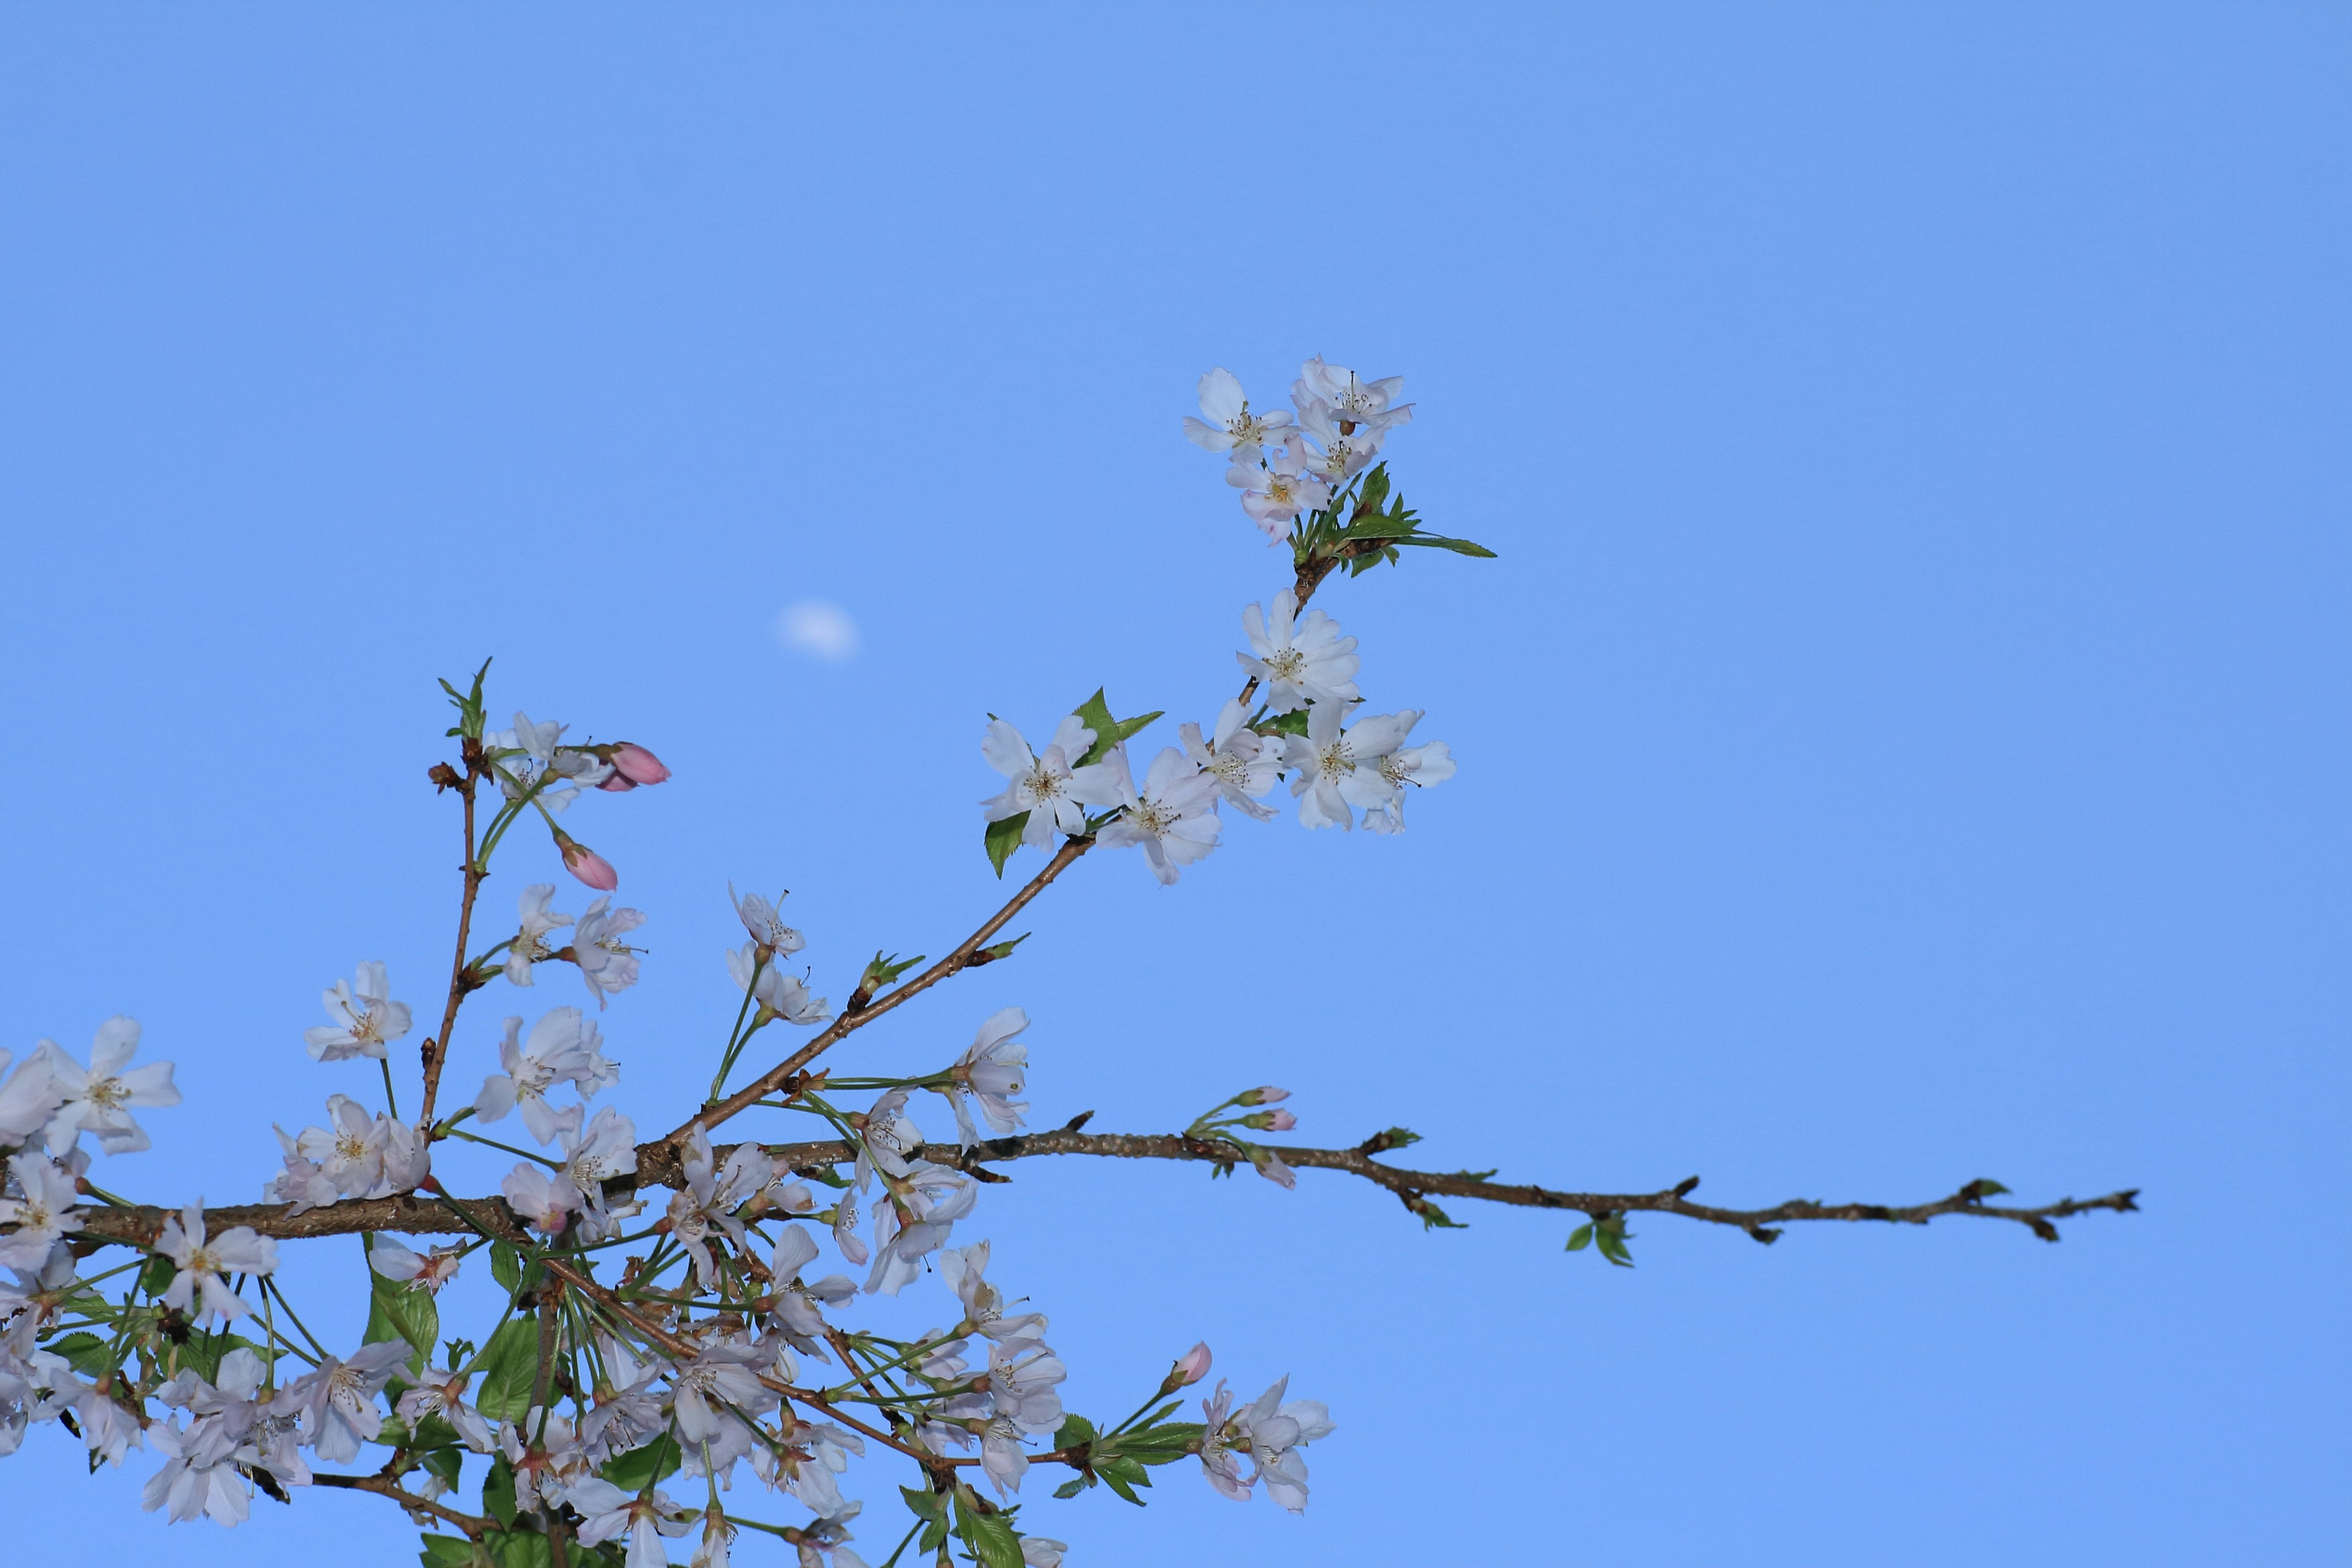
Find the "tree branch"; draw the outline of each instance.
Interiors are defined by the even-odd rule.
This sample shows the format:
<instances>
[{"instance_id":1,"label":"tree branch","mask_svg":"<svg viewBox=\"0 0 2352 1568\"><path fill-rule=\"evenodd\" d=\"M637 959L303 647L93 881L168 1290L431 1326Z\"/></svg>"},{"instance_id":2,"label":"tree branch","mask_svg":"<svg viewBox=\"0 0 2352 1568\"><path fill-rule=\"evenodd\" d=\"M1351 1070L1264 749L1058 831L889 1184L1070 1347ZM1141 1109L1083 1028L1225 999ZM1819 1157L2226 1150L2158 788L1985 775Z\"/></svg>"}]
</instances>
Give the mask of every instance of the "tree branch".
<instances>
[{"instance_id":1,"label":"tree branch","mask_svg":"<svg viewBox=\"0 0 2352 1568\"><path fill-rule=\"evenodd\" d=\"M1410 1210L1432 1196L1604 1215L1653 1211L1744 1230L1760 1241L1774 1240L1785 1223L1828 1221L1921 1224L1948 1214L1997 1219L2021 1225L2047 1241L2060 1238L2055 1221L2096 1210L2136 1211L2137 1188L2086 1200L2065 1199L2034 1208L1988 1204L1984 1184L1972 1182L1939 1200L1908 1205L1791 1200L1768 1208L1735 1209L1689 1202L1696 1178L1657 1192L1605 1194L1499 1183L1462 1173L1423 1172L1383 1163L1372 1157L1393 1146L1384 1132L1352 1148L1331 1149L1261 1145L1294 1169L1324 1169L1360 1177L1396 1194ZM987 1141L968 1153L952 1144L925 1144L915 1157L968 1172L983 1173L988 1163L1052 1155L1170 1160L1233 1167L1247 1161L1233 1145L1176 1134L1093 1134L1066 1129ZM374 1230L414 1235L474 1235L474 1227L445 1205L405 1196L346 1201L289 1217L279 1205L255 1205L206 1210L208 1226L247 1226L266 1236L289 1239ZM140 1206L84 1209L81 1237L97 1242L150 1244L172 1210ZM847 1163L856 1152L845 1140L765 1145L771 1154L804 1172ZM519 1244L530 1244L522 1223L499 1196L465 1201L487 1225ZM639 1175L607 1184L614 1194L625 1197L633 1185L674 1186L678 1180L673 1157L665 1177L647 1178L653 1145L641 1145Z\"/></svg>"},{"instance_id":2,"label":"tree branch","mask_svg":"<svg viewBox=\"0 0 2352 1568\"><path fill-rule=\"evenodd\" d=\"M314 1485L367 1492L391 1499L409 1510L425 1511L462 1531L471 1540L478 1541L492 1525L490 1520L457 1511L405 1490L385 1475L355 1476L313 1472L311 1479Z\"/></svg>"}]
</instances>

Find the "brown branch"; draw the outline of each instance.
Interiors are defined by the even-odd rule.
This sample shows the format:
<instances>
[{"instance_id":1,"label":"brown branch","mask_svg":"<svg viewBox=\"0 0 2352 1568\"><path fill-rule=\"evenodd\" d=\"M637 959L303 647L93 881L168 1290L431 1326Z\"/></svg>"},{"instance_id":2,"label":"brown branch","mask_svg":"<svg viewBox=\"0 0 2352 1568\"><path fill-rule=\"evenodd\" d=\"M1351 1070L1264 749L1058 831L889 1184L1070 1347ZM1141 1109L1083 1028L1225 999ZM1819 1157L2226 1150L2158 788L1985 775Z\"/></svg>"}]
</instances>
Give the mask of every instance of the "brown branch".
<instances>
[{"instance_id":1,"label":"brown branch","mask_svg":"<svg viewBox=\"0 0 2352 1568\"><path fill-rule=\"evenodd\" d=\"M2016 1222L2047 1240L2059 1239L2055 1221L2095 1210L2134 1211L2137 1189L2028 1208L1991 1205L1977 1182L1933 1202L1906 1205L1793 1200L1763 1209L1733 1209L1689 1202L1696 1178L1657 1192L1606 1194L1558 1190L1387 1165L1372 1157L1392 1146L1384 1132L1351 1149L1326 1149L1263 1145L1294 1169L1328 1169L1366 1179L1399 1195L1410 1208L1429 1197L1449 1197L1601 1215L1652 1211L1743 1229L1761 1241L1773 1239L1778 1225L1811 1221L1867 1221L1920 1224L1948 1214ZM987 1141L968 1152L952 1144L926 1144L913 1153L928 1161L984 1176L986 1163L1061 1154L1181 1161L1233 1166L1247 1162L1233 1145L1176 1134L1091 1134L1066 1129ZM216 1228L243 1224L268 1237L296 1238L378 1230L415 1235L477 1234L447 1206L406 1196L347 1201L289 1217L278 1205L207 1209L206 1223ZM150 1243L172 1210L142 1206L85 1209L81 1237L93 1241ZM853 1144L837 1140L765 1145L771 1153L803 1172L847 1163L856 1156ZM467 1201L488 1226L520 1246L530 1244L522 1224L500 1197ZM664 1144L639 1145L640 1172L609 1185L617 1195L625 1195L631 1184L675 1186L680 1179L673 1158L665 1174L648 1177L649 1152Z\"/></svg>"},{"instance_id":2,"label":"brown branch","mask_svg":"<svg viewBox=\"0 0 2352 1568\"><path fill-rule=\"evenodd\" d=\"M468 1539L478 1541L494 1525L491 1520L454 1510L406 1490L384 1475L356 1476L312 1472L312 1484L371 1493L390 1499L409 1509L426 1512L464 1531Z\"/></svg>"},{"instance_id":3,"label":"brown branch","mask_svg":"<svg viewBox=\"0 0 2352 1568\"><path fill-rule=\"evenodd\" d=\"M676 1184L685 1139L698 1127L707 1130L721 1124L782 1086L814 1058L860 1027L971 964L978 950L1093 845L1092 837L1068 838L1045 867L957 948L919 975L854 1011L848 1010L775 1067L726 1100L705 1108L667 1136L637 1148L640 1179L663 1185Z\"/></svg>"},{"instance_id":4,"label":"brown branch","mask_svg":"<svg viewBox=\"0 0 2352 1568\"><path fill-rule=\"evenodd\" d=\"M474 988L468 952L471 916L484 875L478 864L475 821L476 797L480 771L479 743L468 738L463 743L467 771L457 785L463 800L465 858L460 912L451 981L438 1033L423 1043L423 1102L417 1126L431 1127L440 1078L448 1055L450 1038L463 998Z\"/></svg>"}]
</instances>

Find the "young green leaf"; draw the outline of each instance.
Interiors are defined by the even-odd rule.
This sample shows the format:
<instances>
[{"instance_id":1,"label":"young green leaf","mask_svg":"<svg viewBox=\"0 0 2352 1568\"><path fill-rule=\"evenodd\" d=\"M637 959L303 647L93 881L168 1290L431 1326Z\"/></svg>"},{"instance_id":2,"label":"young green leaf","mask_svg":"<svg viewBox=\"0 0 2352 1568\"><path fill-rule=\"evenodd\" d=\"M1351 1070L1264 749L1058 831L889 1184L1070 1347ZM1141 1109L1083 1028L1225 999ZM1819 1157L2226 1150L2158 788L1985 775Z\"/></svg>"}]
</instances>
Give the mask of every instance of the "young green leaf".
<instances>
[{"instance_id":1,"label":"young green leaf","mask_svg":"<svg viewBox=\"0 0 2352 1568\"><path fill-rule=\"evenodd\" d=\"M955 1495L956 1533L965 1542L982 1568L1024 1568L1024 1558L1018 1536L1008 1519L1003 1513L984 1513L965 1502L966 1489L959 1487Z\"/></svg>"},{"instance_id":2,"label":"young green leaf","mask_svg":"<svg viewBox=\"0 0 2352 1568\"><path fill-rule=\"evenodd\" d=\"M370 1268L371 1311L362 1343L378 1343L397 1338L405 1341L415 1351L408 1363L412 1374L421 1374L439 1337L438 1308L432 1294L378 1273ZM372 1234L362 1233L363 1248L371 1253L375 1241Z\"/></svg>"},{"instance_id":3,"label":"young green leaf","mask_svg":"<svg viewBox=\"0 0 2352 1568\"><path fill-rule=\"evenodd\" d=\"M987 824L984 833L984 847L998 878L1002 879L1006 861L1021 843L1030 813L1024 812Z\"/></svg>"},{"instance_id":4,"label":"young green leaf","mask_svg":"<svg viewBox=\"0 0 2352 1568\"><path fill-rule=\"evenodd\" d=\"M679 1444L667 1433L651 1443L617 1456L603 1466L600 1472L606 1480L626 1492L637 1492L677 1471L683 1460Z\"/></svg>"},{"instance_id":5,"label":"young green leaf","mask_svg":"<svg viewBox=\"0 0 2352 1568\"><path fill-rule=\"evenodd\" d=\"M1593 1240L1594 1226L1589 1222L1573 1229L1568 1239L1565 1249L1571 1252L1581 1250Z\"/></svg>"},{"instance_id":6,"label":"young green leaf","mask_svg":"<svg viewBox=\"0 0 2352 1568\"><path fill-rule=\"evenodd\" d=\"M496 1331L471 1368L480 1374L475 1404L486 1419L509 1422L521 1420L530 1407L538 1364L538 1324L531 1318L511 1318Z\"/></svg>"}]
</instances>

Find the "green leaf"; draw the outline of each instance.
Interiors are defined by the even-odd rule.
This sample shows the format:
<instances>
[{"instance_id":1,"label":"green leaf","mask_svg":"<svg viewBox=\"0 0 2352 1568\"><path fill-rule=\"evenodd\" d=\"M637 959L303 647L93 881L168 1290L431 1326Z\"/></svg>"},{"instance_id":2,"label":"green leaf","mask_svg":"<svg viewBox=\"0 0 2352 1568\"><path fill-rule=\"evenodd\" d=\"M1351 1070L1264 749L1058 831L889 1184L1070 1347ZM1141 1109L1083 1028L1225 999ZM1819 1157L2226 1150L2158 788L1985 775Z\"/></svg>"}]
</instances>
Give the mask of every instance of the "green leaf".
<instances>
[{"instance_id":1,"label":"green leaf","mask_svg":"<svg viewBox=\"0 0 2352 1568\"><path fill-rule=\"evenodd\" d=\"M1066 1415L1065 1420L1055 1435L1054 1446L1058 1448L1067 1448L1094 1442L1097 1437L1097 1430L1086 1417L1073 1414Z\"/></svg>"},{"instance_id":2,"label":"green leaf","mask_svg":"<svg viewBox=\"0 0 2352 1568\"><path fill-rule=\"evenodd\" d=\"M501 1455L494 1458L483 1488L483 1505L485 1512L503 1525L511 1525L517 1514L515 1478L509 1461Z\"/></svg>"},{"instance_id":3,"label":"green leaf","mask_svg":"<svg viewBox=\"0 0 2352 1568\"><path fill-rule=\"evenodd\" d=\"M1106 1468L1120 1460L1153 1467L1171 1463L1187 1457L1190 1450L1204 1435L1205 1428L1198 1423L1172 1423L1132 1431L1107 1440L1097 1452L1104 1458Z\"/></svg>"},{"instance_id":4,"label":"green leaf","mask_svg":"<svg viewBox=\"0 0 2352 1568\"><path fill-rule=\"evenodd\" d=\"M475 1405L487 1419L510 1422L522 1419L528 1414L538 1367L538 1324L530 1318L513 1318L499 1328L469 1370L480 1373Z\"/></svg>"},{"instance_id":5,"label":"green leaf","mask_svg":"<svg viewBox=\"0 0 2352 1568\"><path fill-rule=\"evenodd\" d=\"M946 1500L937 1493L926 1489L902 1487L898 1488L909 1510L919 1518L944 1525L948 1518Z\"/></svg>"},{"instance_id":6,"label":"green leaf","mask_svg":"<svg viewBox=\"0 0 2352 1568\"><path fill-rule=\"evenodd\" d=\"M510 1244L501 1241L494 1241L490 1249L490 1266L494 1279L511 1295L520 1284L522 1274L522 1261L520 1252Z\"/></svg>"},{"instance_id":7,"label":"green leaf","mask_svg":"<svg viewBox=\"0 0 2352 1568\"><path fill-rule=\"evenodd\" d=\"M273 1359L264 1346L237 1335L223 1332L192 1333L185 1344L180 1347L178 1363L180 1367L194 1370L208 1382L217 1383L220 1361L231 1351L247 1348L263 1356L265 1362Z\"/></svg>"},{"instance_id":8,"label":"green leaf","mask_svg":"<svg viewBox=\"0 0 2352 1568\"><path fill-rule=\"evenodd\" d=\"M425 1568L472 1568L478 1561L474 1544L464 1538L427 1534L421 1537L422 1548L419 1557Z\"/></svg>"},{"instance_id":9,"label":"green leaf","mask_svg":"<svg viewBox=\"0 0 2352 1568\"><path fill-rule=\"evenodd\" d=\"M913 958L902 961L894 953L887 957L878 950L874 960L866 968L861 983L870 984L875 990L895 983L906 971L921 963L926 955L919 954Z\"/></svg>"},{"instance_id":10,"label":"green leaf","mask_svg":"<svg viewBox=\"0 0 2352 1568\"><path fill-rule=\"evenodd\" d=\"M1466 556L1490 559L1496 558L1496 552L1469 541L1418 532L1397 537L1393 542L1402 545L1440 548Z\"/></svg>"},{"instance_id":11,"label":"green leaf","mask_svg":"<svg viewBox=\"0 0 2352 1568\"><path fill-rule=\"evenodd\" d=\"M1100 689L1072 711L1094 734L1094 741L1082 757L1070 760L1073 768L1100 762L1117 744L1133 736L1163 715L1164 710L1124 721L1113 720L1106 701L1104 689Z\"/></svg>"},{"instance_id":12,"label":"green leaf","mask_svg":"<svg viewBox=\"0 0 2352 1568\"><path fill-rule=\"evenodd\" d=\"M600 1472L606 1480L626 1492L635 1493L677 1471L683 1460L679 1444L666 1433L652 1442L616 1457L603 1466Z\"/></svg>"},{"instance_id":13,"label":"green leaf","mask_svg":"<svg viewBox=\"0 0 2352 1568\"><path fill-rule=\"evenodd\" d=\"M455 1446L431 1448L419 1456L423 1468L455 1489L458 1487L462 1472L463 1452Z\"/></svg>"},{"instance_id":14,"label":"green leaf","mask_svg":"<svg viewBox=\"0 0 2352 1568\"><path fill-rule=\"evenodd\" d=\"M104 1375L111 1364L112 1357L108 1342L88 1331L78 1331L49 1342L43 1348L65 1358L73 1368L86 1377L95 1380Z\"/></svg>"},{"instance_id":15,"label":"green leaf","mask_svg":"<svg viewBox=\"0 0 2352 1568\"><path fill-rule=\"evenodd\" d=\"M398 1337L415 1349L408 1364L412 1373L420 1375L430 1358L439 1334L438 1307L430 1292L412 1288L411 1283L391 1279L369 1268L372 1293L370 1316L362 1343L386 1342ZM374 1239L372 1234L362 1233L363 1249L372 1252Z\"/></svg>"},{"instance_id":16,"label":"green leaf","mask_svg":"<svg viewBox=\"0 0 2352 1568\"><path fill-rule=\"evenodd\" d=\"M959 1487L955 1495L956 1533L963 1539L983 1568L1025 1568L1019 1539L1009 1520L1003 1513L984 1513L964 1502L967 1489Z\"/></svg>"},{"instance_id":17,"label":"green leaf","mask_svg":"<svg viewBox=\"0 0 2352 1568\"><path fill-rule=\"evenodd\" d=\"M151 1257L139 1276L139 1286L142 1290L152 1296L162 1296L176 1277L178 1268L170 1258L160 1255Z\"/></svg>"},{"instance_id":18,"label":"green leaf","mask_svg":"<svg viewBox=\"0 0 2352 1568\"><path fill-rule=\"evenodd\" d=\"M933 1521L925 1524L918 1545L919 1552L928 1554L937 1552L949 1538L949 1528L943 1523Z\"/></svg>"},{"instance_id":19,"label":"green leaf","mask_svg":"<svg viewBox=\"0 0 2352 1568\"><path fill-rule=\"evenodd\" d=\"M1572 1231L1566 1244L1565 1249L1571 1252L1580 1250L1591 1243L1594 1234L1594 1226L1590 1221Z\"/></svg>"},{"instance_id":20,"label":"green leaf","mask_svg":"<svg viewBox=\"0 0 2352 1568\"><path fill-rule=\"evenodd\" d=\"M555 1568L551 1544L545 1535L524 1531L486 1531L485 1543L499 1568Z\"/></svg>"},{"instance_id":21,"label":"green leaf","mask_svg":"<svg viewBox=\"0 0 2352 1568\"><path fill-rule=\"evenodd\" d=\"M462 694L444 678L439 683L458 712L459 723L446 732L449 737L464 737L478 740L484 732L485 723L483 683L491 660L488 659L473 678L469 692Z\"/></svg>"},{"instance_id":22,"label":"green leaf","mask_svg":"<svg viewBox=\"0 0 2352 1568\"><path fill-rule=\"evenodd\" d=\"M1989 1196L2011 1194L2011 1190L1997 1181L1980 1178L1968 1184L1968 1196L1973 1201L1979 1201Z\"/></svg>"},{"instance_id":23,"label":"green leaf","mask_svg":"<svg viewBox=\"0 0 2352 1568\"><path fill-rule=\"evenodd\" d=\"M984 835L984 847L998 878L1002 879L1006 861L1021 843L1030 813L1024 812L987 824Z\"/></svg>"},{"instance_id":24,"label":"green leaf","mask_svg":"<svg viewBox=\"0 0 2352 1568\"><path fill-rule=\"evenodd\" d=\"M1426 1230L1440 1228L1468 1228L1464 1223L1454 1221L1438 1205L1425 1197L1421 1197L1412 1206L1412 1210L1423 1222Z\"/></svg>"},{"instance_id":25,"label":"green leaf","mask_svg":"<svg viewBox=\"0 0 2352 1568\"><path fill-rule=\"evenodd\" d=\"M1120 1458L1109 1460L1097 1467L1096 1473L1122 1499L1139 1507L1145 1506L1141 1499L1134 1493L1137 1487L1149 1488L1151 1484L1141 1464L1134 1458Z\"/></svg>"},{"instance_id":26,"label":"green leaf","mask_svg":"<svg viewBox=\"0 0 2352 1568\"><path fill-rule=\"evenodd\" d=\"M1075 1497L1084 1489L1094 1483L1091 1475L1080 1475L1056 1488L1052 1495L1057 1499L1066 1500Z\"/></svg>"},{"instance_id":27,"label":"green leaf","mask_svg":"<svg viewBox=\"0 0 2352 1568\"><path fill-rule=\"evenodd\" d=\"M1019 936L978 949L968 962L969 966L978 966L1008 958L1016 947L1032 933L1024 932Z\"/></svg>"},{"instance_id":28,"label":"green leaf","mask_svg":"<svg viewBox=\"0 0 2352 1568\"><path fill-rule=\"evenodd\" d=\"M1300 709L1270 718L1254 726L1256 731L1265 735L1281 734L1307 737L1308 714L1306 710Z\"/></svg>"}]
</instances>

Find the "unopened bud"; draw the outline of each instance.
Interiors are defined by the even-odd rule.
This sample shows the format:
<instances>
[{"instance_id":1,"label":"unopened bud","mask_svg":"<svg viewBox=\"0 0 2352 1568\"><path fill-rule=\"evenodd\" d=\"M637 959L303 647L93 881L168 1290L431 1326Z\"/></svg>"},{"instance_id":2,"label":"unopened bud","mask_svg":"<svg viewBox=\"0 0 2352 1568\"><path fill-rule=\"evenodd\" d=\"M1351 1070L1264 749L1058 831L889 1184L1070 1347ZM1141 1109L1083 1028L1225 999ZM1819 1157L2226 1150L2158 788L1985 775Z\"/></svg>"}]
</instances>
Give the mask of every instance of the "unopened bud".
<instances>
[{"instance_id":1,"label":"unopened bud","mask_svg":"<svg viewBox=\"0 0 2352 1568\"><path fill-rule=\"evenodd\" d=\"M1201 1381L1209 1370L1212 1363L1212 1352L1203 1341L1197 1344L1175 1361L1163 1386L1163 1392L1171 1392Z\"/></svg>"},{"instance_id":2,"label":"unopened bud","mask_svg":"<svg viewBox=\"0 0 2352 1568\"><path fill-rule=\"evenodd\" d=\"M671 771L649 750L631 742L619 742L611 749L608 759L614 772L598 787L605 790L619 791L663 783L670 778Z\"/></svg>"},{"instance_id":3,"label":"unopened bud","mask_svg":"<svg viewBox=\"0 0 2352 1568\"><path fill-rule=\"evenodd\" d=\"M562 859L567 869L583 884L602 891L612 891L617 888L617 873L610 863L592 850L565 836L559 839Z\"/></svg>"},{"instance_id":4,"label":"unopened bud","mask_svg":"<svg viewBox=\"0 0 2352 1568\"><path fill-rule=\"evenodd\" d=\"M1279 1131L1288 1131L1296 1127L1297 1120L1294 1114L1286 1110L1258 1111L1243 1119L1243 1124L1255 1130Z\"/></svg>"},{"instance_id":5,"label":"unopened bud","mask_svg":"<svg viewBox=\"0 0 2352 1568\"><path fill-rule=\"evenodd\" d=\"M428 779L436 784L436 794L446 789L458 786L462 781L458 773L445 762L435 763L428 771Z\"/></svg>"},{"instance_id":6,"label":"unopened bud","mask_svg":"<svg viewBox=\"0 0 2352 1568\"><path fill-rule=\"evenodd\" d=\"M1290 1091L1285 1089L1270 1086L1264 1086L1245 1091L1237 1098L1236 1103L1244 1106L1255 1106L1277 1102L1288 1098Z\"/></svg>"}]
</instances>

